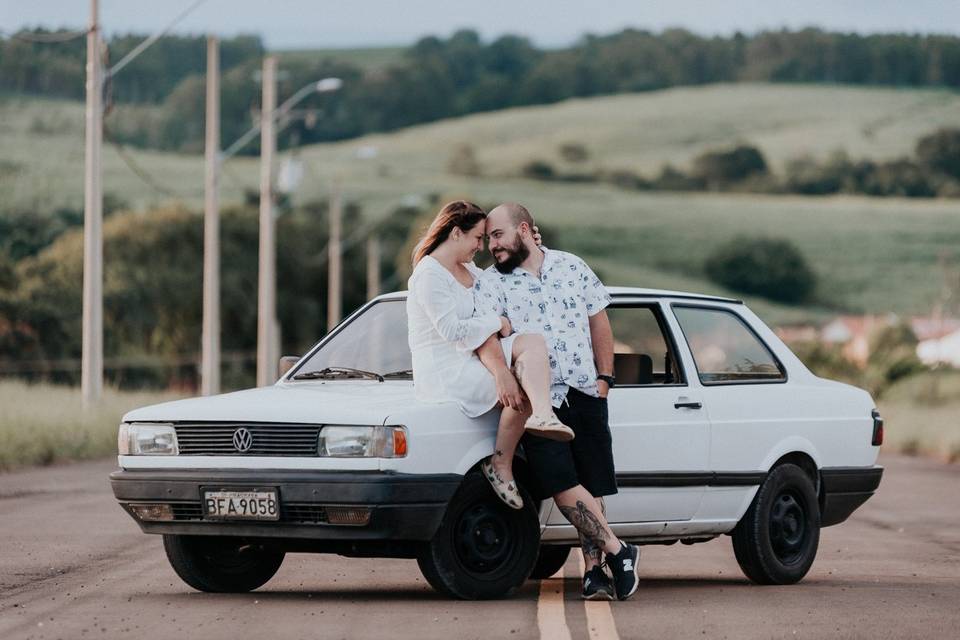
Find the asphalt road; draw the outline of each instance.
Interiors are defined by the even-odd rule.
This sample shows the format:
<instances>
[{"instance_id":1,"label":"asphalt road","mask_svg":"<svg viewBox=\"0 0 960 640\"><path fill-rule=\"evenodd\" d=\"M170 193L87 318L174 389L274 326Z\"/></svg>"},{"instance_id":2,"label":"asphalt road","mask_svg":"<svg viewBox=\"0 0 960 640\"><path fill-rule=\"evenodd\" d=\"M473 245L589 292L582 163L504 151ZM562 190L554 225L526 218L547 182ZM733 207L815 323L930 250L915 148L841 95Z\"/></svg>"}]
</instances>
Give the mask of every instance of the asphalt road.
<instances>
[{"instance_id":1,"label":"asphalt road","mask_svg":"<svg viewBox=\"0 0 960 640\"><path fill-rule=\"evenodd\" d=\"M436 595L421 577L414 561L341 558L337 556L289 555L277 576L258 592L240 595L199 594L182 583L168 566L159 537L144 535L114 502L106 478L114 463L108 460L0 475L0 638L191 638L239 640L245 638L483 638L754 638L947 638L960 636L960 468L922 459L882 456L887 470L877 495L843 524L823 530L818 558L804 582L790 587L759 587L749 584L738 569L728 537L693 546L643 547L639 593L627 603L583 603L579 598L579 561L573 554L561 574L540 582L531 581L511 600L488 602L455 602Z\"/></svg>"}]
</instances>

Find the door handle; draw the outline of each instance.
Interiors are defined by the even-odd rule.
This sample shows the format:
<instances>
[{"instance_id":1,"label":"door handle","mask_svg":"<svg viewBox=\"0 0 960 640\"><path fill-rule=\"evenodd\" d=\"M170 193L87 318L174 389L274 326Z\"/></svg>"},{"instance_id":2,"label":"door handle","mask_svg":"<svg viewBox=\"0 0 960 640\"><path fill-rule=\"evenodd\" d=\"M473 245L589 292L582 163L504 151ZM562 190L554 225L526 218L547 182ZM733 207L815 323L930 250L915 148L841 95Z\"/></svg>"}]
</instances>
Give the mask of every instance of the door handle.
<instances>
[{"instance_id":1,"label":"door handle","mask_svg":"<svg viewBox=\"0 0 960 640\"><path fill-rule=\"evenodd\" d=\"M702 409L702 402L675 402L674 405L675 409L687 408L692 409L698 409L696 410Z\"/></svg>"}]
</instances>

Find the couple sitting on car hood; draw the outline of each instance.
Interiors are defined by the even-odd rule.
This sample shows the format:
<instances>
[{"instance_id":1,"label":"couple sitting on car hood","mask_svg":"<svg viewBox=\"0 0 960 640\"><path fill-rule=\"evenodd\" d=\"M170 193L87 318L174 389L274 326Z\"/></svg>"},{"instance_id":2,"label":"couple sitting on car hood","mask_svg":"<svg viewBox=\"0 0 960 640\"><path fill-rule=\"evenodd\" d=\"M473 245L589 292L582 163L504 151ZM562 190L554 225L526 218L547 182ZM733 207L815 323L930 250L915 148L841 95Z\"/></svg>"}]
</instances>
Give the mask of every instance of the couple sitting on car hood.
<instances>
[{"instance_id":1,"label":"couple sitting on car hood","mask_svg":"<svg viewBox=\"0 0 960 640\"><path fill-rule=\"evenodd\" d=\"M586 567L583 596L588 599L627 599L637 590L638 547L618 540L605 519L603 496L617 493L606 397L613 383L613 335L605 309L610 300L602 283L578 256L544 247L529 210L516 203L503 204L486 213L475 204L455 200L442 208L415 249L407 306L416 398L429 402L456 402L465 415L475 418L491 410L501 410L494 454L480 465L498 497L512 508L523 509L523 501L512 473L512 460L521 440L532 476L534 499L551 497L579 534ZM495 265L484 272L474 265L473 259L487 237ZM603 568L610 567L612 581Z\"/></svg>"}]
</instances>

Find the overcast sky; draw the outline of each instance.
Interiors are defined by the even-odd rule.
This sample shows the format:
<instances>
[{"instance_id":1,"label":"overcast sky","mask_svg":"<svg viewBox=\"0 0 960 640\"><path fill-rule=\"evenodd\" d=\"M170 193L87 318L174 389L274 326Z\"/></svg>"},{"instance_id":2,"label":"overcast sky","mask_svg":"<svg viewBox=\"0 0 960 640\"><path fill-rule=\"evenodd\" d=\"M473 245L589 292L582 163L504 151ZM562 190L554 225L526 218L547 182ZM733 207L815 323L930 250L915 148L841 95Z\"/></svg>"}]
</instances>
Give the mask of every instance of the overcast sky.
<instances>
[{"instance_id":1,"label":"overcast sky","mask_svg":"<svg viewBox=\"0 0 960 640\"><path fill-rule=\"evenodd\" d=\"M425 34L447 35L459 28L470 27L488 39L507 32L529 36L538 45L551 47L570 44L585 33L603 34L629 27L657 30L677 25L702 34L729 34L737 30L750 33L765 29L813 27L864 33L901 31L960 35L960 0L484 0L360 0L338 1L308 0L205 0L174 31L190 33L213 32L223 36L257 32L271 49L364 46L408 44ZM89 0L0 0L0 29L6 33L23 27L82 28L88 19ZM100 0L101 21L107 33L150 32L161 27L197 0Z\"/></svg>"}]
</instances>

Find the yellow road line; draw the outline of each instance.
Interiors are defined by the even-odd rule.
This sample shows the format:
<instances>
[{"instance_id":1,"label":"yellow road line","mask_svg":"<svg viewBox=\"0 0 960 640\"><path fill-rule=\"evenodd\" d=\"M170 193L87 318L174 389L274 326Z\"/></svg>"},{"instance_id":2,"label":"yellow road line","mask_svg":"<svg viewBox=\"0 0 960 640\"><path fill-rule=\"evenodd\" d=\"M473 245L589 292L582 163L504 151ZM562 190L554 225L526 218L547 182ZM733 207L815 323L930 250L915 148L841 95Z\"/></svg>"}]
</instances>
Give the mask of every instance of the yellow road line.
<instances>
[{"instance_id":1,"label":"yellow road line","mask_svg":"<svg viewBox=\"0 0 960 640\"><path fill-rule=\"evenodd\" d=\"M537 611L537 621L541 640L571 640L570 631L566 623L564 607L564 572L562 567L553 577L541 580Z\"/></svg>"},{"instance_id":2,"label":"yellow road line","mask_svg":"<svg viewBox=\"0 0 960 640\"><path fill-rule=\"evenodd\" d=\"M619 640L609 601L600 600L584 601L589 636L591 640ZM585 571L585 566L582 554L575 548L574 552L578 559L581 576Z\"/></svg>"}]
</instances>

